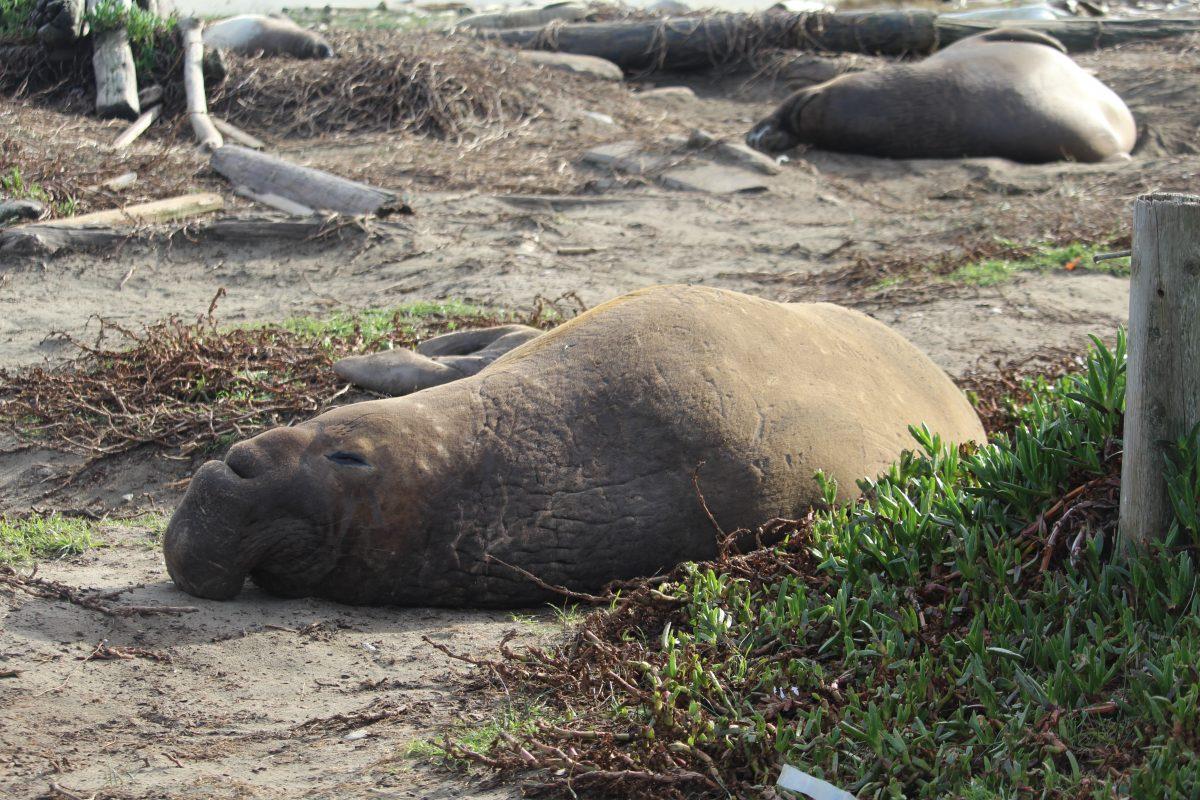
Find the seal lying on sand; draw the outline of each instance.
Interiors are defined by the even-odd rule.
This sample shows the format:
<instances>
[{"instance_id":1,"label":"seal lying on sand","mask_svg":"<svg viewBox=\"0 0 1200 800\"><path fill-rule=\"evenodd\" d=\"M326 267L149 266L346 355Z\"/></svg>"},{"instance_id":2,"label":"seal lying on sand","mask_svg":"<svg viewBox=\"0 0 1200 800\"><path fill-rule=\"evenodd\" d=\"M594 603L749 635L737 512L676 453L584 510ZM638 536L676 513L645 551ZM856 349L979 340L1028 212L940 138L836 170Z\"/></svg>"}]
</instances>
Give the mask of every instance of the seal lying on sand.
<instances>
[{"instance_id":1,"label":"seal lying on sand","mask_svg":"<svg viewBox=\"0 0 1200 800\"><path fill-rule=\"evenodd\" d=\"M695 494L695 471L709 507L725 531L799 514L821 497L813 475L819 468L838 481L842 498L856 496L855 479L878 474L913 443L907 427L922 422L951 442L984 439L975 411L945 374L899 334L857 312L828 304L785 305L711 288L668 286L638 291L608 302L513 350L476 375L402 397L345 405L297 426L272 430L231 447L224 461L211 461L197 471L165 534L163 555L177 586L196 596L218 599L235 597L247 576L269 592L286 596L320 596L346 603L492 607L529 605L554 596L499 562L516 565L552 584L583 590L716 555L716 535Z\"/></svg>"},{"instance_id":2,"label":"seal lying on sand","mask_svg":"<svg viewBox=\"0 0 1200 800\"><path fill-rule=\"evenodd\" d=\"M997 156L1023 162L1037 163L1068 159L1087 163L1127 157L1136 141L1136 126L1130 111L1116 94L1073 62L1057 40L1029 29L999 29L962 40L915 64L894 66L882 70L844 75L795 93L747 135L746 142L757 149L776 153L803 143L826 149L896 158L945 158Z\"/></svg>"},{"instance_id":3,"label":"seal lying on sand","mask_svg":"<svg viewBox=\"0 0 1200 800\"><path fill-rule=\"evenodd\" d=\"M243 55L290 56L300 59L320 59L333 57L334 53L330 44L320 35L304 29L288 19L249 14L224 19L205 27L201 36L207 48L226 49Z\"/></svg>"}]
</instances>

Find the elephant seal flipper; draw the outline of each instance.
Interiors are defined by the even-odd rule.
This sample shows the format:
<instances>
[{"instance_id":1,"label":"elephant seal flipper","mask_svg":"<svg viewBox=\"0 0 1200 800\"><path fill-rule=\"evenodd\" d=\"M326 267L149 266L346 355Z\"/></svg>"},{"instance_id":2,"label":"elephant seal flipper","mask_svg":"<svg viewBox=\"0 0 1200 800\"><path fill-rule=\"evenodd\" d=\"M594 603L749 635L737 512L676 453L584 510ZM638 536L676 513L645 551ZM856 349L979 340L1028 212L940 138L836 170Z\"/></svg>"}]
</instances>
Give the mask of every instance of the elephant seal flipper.
<instances>
[{"instance_id":1,"label":"elephant seal flipper","mask_svg":"<svg viewBox=\"0 0 1200 800\"><path fill-rule=\"evenodd\" d=\"M521 324L451 332L422 342L414 351L398 349L344 358L334 363L334 372L344 380L362 388L392 397L401 396L476 374L502 356L544 332Z\"/></svg>"},{"instance_id":2,"label":"elephant seal flipper","mask_svg":"<svg viewBox=\"0 0 1200 800\"><path fill-rule=\"evenodd\" d=\"M333 370L341 379L361 388L394 398L465 377L464 373L448 365L405 349L394 349L366 355L346 357L334 363Z\"/></svg>"},{"instance_id":3,"label":"elephant seal flipper","mask_svg":"<svg viewBox=\"0 0 1200 800\"><path fill-rule=\"evenodd\" d=\"M516 324L454 331L430 338L417 345L416 352L429 357L470 354L490 346L502 339L509 343L509 348L540 335L544 331L528 326Z\"/></svg>"},{"instance_id":4,"label":"elephant seal flipper","mask_svg":"<svg viewBox=\"0 0 1200 800\"><path fill-rule=\"evenodd\" d=\"M1068 53L1067 48L1056 38L1043 32L1025 28L998 28L970 37L971 41L1009 42L1021 42L1045 45L1064 54Z\"/></svg>"}]
</instances>

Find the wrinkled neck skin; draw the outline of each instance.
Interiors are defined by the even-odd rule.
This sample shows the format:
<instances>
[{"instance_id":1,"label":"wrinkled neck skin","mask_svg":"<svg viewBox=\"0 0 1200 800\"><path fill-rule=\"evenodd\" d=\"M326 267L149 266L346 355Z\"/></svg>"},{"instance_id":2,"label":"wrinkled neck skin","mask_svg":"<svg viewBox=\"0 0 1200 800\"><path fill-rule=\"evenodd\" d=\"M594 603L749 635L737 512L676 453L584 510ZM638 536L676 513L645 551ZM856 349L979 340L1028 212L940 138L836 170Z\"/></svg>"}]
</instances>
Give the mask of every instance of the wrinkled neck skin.
<instances>
[{"instance_id":1,"label":"wrinkled neck skin","mask_svg":"<svg viewBox=\"0 0 1200 800\"><path fill-rule=\"evenodd\" d=\"M395 603L420 601L422 573L430 568L419 555L428 546L427 509L459 484L458 479L473 472L477 412L463 393L449 397L433 389L410 397L361 403L337 409L299 426L270 431L232 447L224 462L209 462L197 472L164 538L164 555L173 580L184 590L201 597L226 600L238 594L247 576L270 593L291 597L320 595L355 603L358 596L377 596L381 583L395 587Z\"/></svg>"}]
</instances>

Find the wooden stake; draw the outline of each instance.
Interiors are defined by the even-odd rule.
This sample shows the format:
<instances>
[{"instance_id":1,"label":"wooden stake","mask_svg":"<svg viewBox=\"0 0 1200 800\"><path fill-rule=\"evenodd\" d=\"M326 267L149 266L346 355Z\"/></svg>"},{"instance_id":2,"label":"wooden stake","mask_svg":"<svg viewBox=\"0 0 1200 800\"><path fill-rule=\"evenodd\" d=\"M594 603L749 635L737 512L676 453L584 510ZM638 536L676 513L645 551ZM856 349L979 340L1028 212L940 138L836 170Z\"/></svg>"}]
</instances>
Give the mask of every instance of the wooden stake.
<instances>
[{"instance_id":1,"label":"wooden stake","mask_svg":"<svg viewBox=\"0 0 1200 800\"><path fill-rule=\"evenodd\" d=\"M1140 196L1135 203L1131 274L1126 405L1119 527L1123 548L1141 546L1164 538L1174 517L1164 475L1164 460L1168 445L1187 435L1200 418L1200 197L1181 194L1152 194Z\"/></svg>"},{"instance_id":2,"label":"wooden stake","mask_svg":"<svg viewBox=\"0 0 1200 800\"><path fill-rule=\"evenodd\" d=\"M180 20L178 26L184 43L183 73L189 117L201 148L213 152L224 144L223 139L209 117L206 102L202 63L204 52L202 36L203 23L195 18L189 17Z\"/></svg>"},{"instance_id":3,"label":"wooden stake","mask_svg":"<svg viewBox=\"0 0 1200 800\"><path fill-rule=\"evenodd\" d=\"M125 26L98 33L93 36L93 65L97 89L96 104L97 115L103 117L137 118L140 110L136 72L132 53ZM113 0L113 6L120 11L128 11L132 4L131 0ZM99 0L88 0L87 7L90 12L97 6Z\"/></svg>"},{"instance_id":4,"label":"wooden stake","mask_svg":"<svg viewBox=\"0 0 1200 800\"><path fill-rule=\"evenodd\" d=\"M141 136L158 117L162 109L161 105L155 105L137 118L112 144L113 150L119 150L128 146Z\"/></svg>"}]
</instances>

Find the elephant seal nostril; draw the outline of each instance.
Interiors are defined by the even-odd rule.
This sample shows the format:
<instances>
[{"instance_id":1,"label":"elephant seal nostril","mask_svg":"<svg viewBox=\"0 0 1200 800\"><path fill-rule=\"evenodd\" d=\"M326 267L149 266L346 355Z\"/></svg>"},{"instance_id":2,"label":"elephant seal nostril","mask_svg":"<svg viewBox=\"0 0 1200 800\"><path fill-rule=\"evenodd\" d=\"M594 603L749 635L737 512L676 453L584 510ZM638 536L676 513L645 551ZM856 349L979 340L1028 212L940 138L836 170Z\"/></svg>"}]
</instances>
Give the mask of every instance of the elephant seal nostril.
<instances>
[{"instance_id":1,"label":"elephant seal nostril","mask_svg":"<svg viewBox=\"0 0 1200 800\"><path fill-rule=\"evenodd\" d=\"M243 444L233 446L225 457L225 464L232 473L239 478L250 480L257 475L256 461L249 449Z\"/></svg>"}]
</instances>

